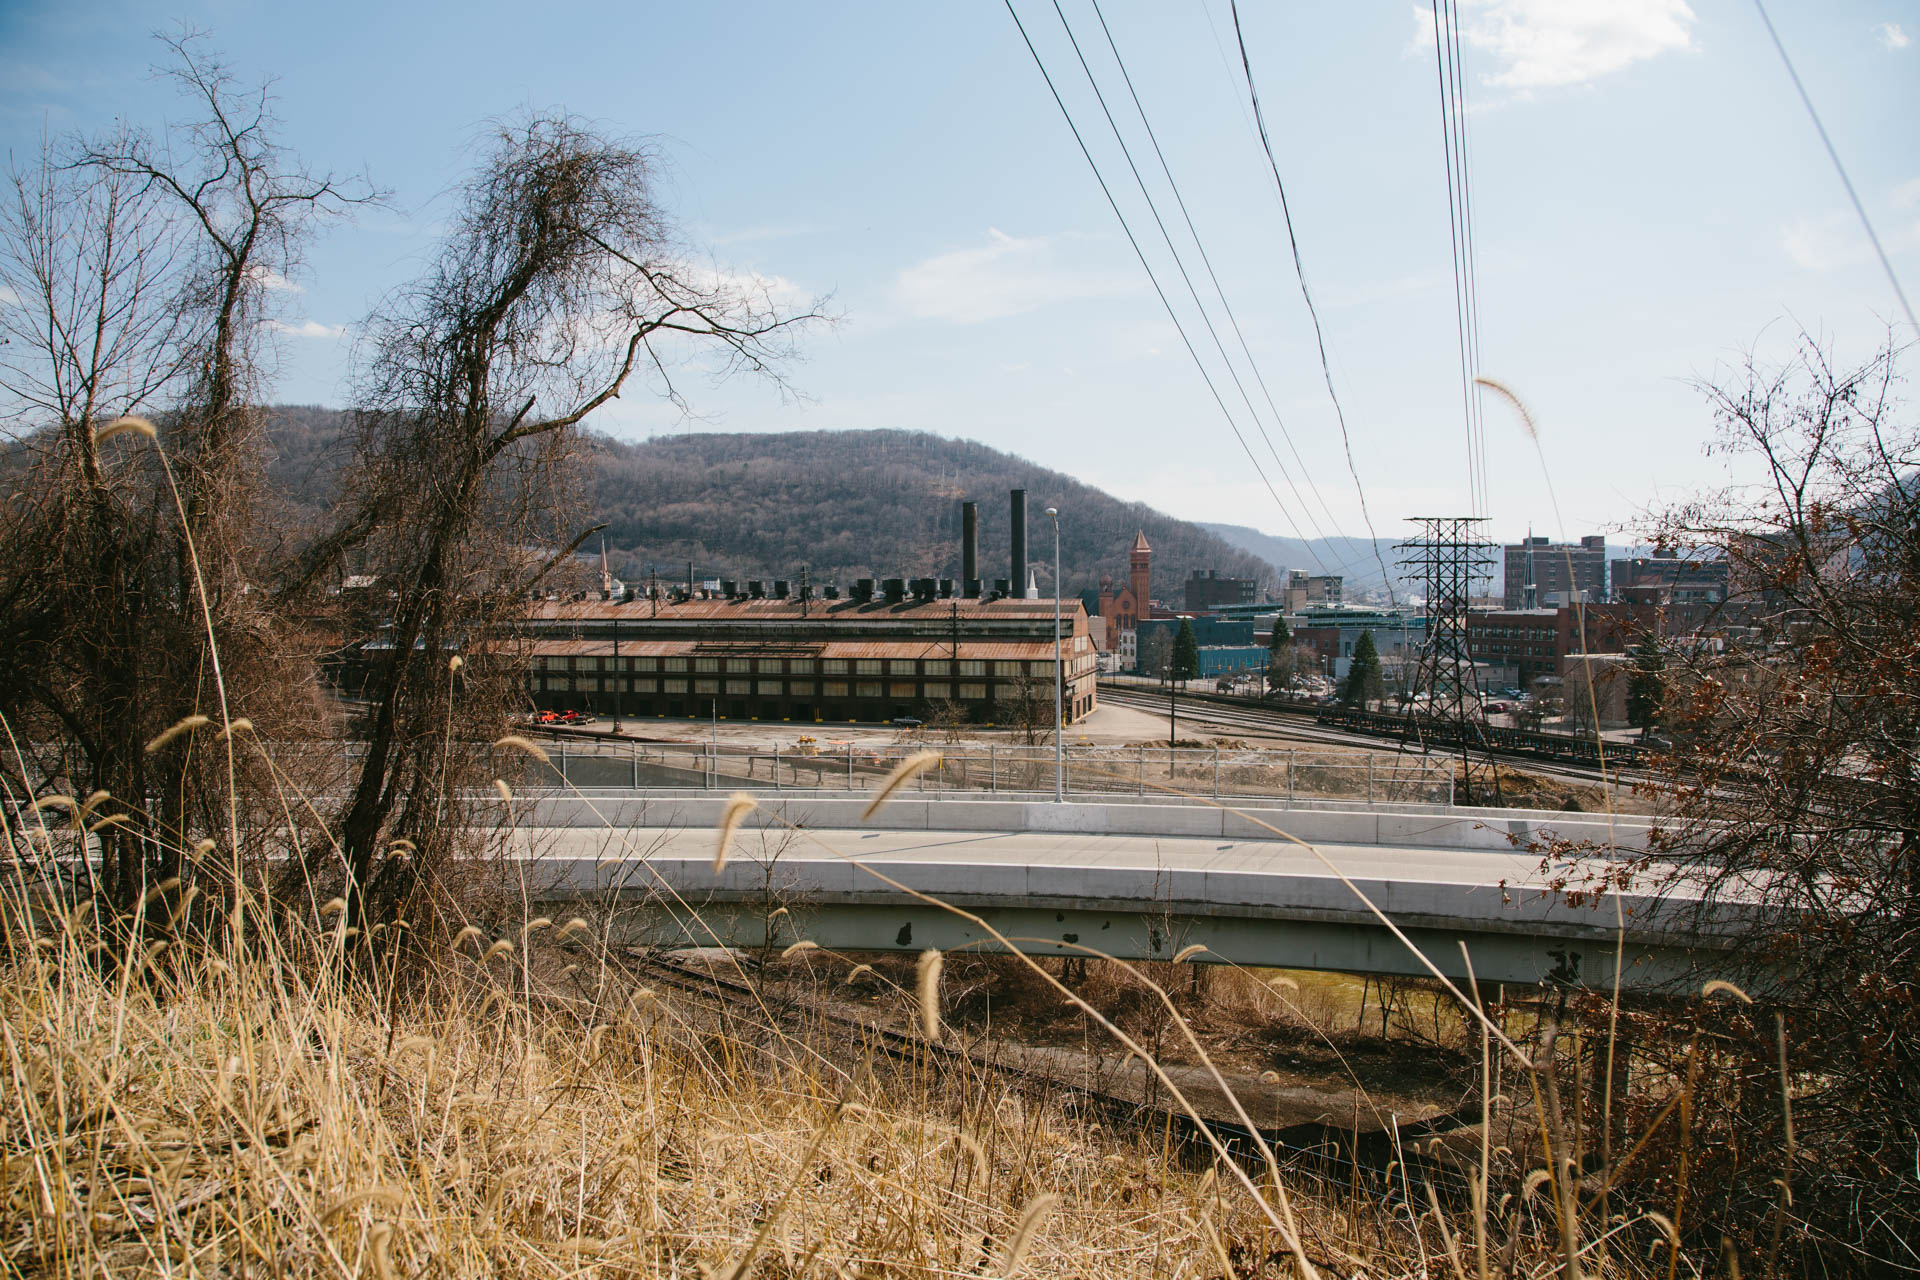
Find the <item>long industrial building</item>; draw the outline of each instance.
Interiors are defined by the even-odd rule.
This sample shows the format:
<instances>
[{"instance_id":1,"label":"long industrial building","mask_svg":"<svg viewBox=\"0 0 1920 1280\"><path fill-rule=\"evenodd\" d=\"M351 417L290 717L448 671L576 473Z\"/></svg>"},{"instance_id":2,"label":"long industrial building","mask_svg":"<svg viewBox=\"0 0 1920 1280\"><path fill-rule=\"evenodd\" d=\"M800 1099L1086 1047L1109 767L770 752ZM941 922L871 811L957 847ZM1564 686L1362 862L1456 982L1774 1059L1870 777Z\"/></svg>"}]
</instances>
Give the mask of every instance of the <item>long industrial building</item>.
<instances>
[{"instance_id":1,"label":"long industrial building","mask_svg":"<svg viewBox=\"0 0 1920 1280\"><path fill-rule=\"evenodd\" d=\"M533 605L524 626L530 647L529 696L539 708L578 708L605 715L839 722L884 722L903 717L930 719L952 707L972 723L1006 722L1024 716L1051 724L1054 698L1054 602L1050 600L941 598L901 594L897 600L696 599L685 601L549 601ZM1096 659L1085 610L1077 599L1062 602L1061 645L1067 668L1063 712L1070 723L1095 708Z\"/></svg>"}]
</instances>

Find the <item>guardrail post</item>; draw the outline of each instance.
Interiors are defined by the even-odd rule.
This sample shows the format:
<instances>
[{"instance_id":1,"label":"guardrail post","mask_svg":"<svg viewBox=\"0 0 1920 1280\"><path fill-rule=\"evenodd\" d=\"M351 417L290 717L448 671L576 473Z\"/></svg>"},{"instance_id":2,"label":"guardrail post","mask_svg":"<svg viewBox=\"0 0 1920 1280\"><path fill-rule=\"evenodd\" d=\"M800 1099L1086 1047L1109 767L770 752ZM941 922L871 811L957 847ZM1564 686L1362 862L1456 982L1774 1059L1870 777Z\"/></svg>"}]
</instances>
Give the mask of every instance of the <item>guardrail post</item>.
<instances>
[{"instance_id":1,"label":"guardrail post","mask_svg":"<svg viewBox=\"0 0 1920 1280\"><path fill-rule=\"evenodd\" d=\"M846 777L847 789L850 793L853 789L853 746L850 739L846 745Z\"/></svg>"},{"instance_id":2,"label":"guardrail post","mask_svg":"<svg viewBox=\"0 0 1920 1280\"><path fill-rule=\"evenodd\" d=\"M997 793L997 744L989 744L989 793Z\"/></svg>"},{"instance_id":3,"label":"guardrail post","mask_svg":"<svg viewBox=\"0 0 1920 1280\"><path fill-rule=\"evenodd\" d=\"M639 786L639 747L637 742L629 743L630 753L630 785L631 789L637 790Z\"/></svg>"},{"instance_id":4,"label":"guardrail post","mask_svg":"<svg viewBox=\"0 0 1920 1280\"><path fill-rule=\"evenodd\" d=\"M780 748L778 743L775 744L773 755L772 771L775 791L782 789L779 772L780 762Z\"/></svg>"},{"instance_id":5,"label":"guardrail post","mask_svg":"<svg viewBox=\"0 0 1920 1280\"><path fill-rule=\"evenodd\" d=\"M1145 749L1142 745L1138 750L1136 777L1136 785L1137 795L1144 796L1144 755Z\"/></svg>"},{"instance_id":6,"label":"guardrail post","mask_svg":"<svg viewBox=\"0 0 1920 1280\"><path fill-rule=\"evenodd\" d=\"M1368 757L1367 776L1367 802L1370 807L1374 802L1374 793L1375 759L1371 752Z\"/></svg>"},{"instance_id":7,"label":"guardrail post","mask_svg":"<svg viewBox=\"0 0 1920 1280\"><path fill-rule=\"evenodd\" d=\"M1293 807L1295 796L1295 749L1289 748L1288 752L1287 773L1287 808Z\"/></svg>"},{"instance_id":8,"label":"guardrail post","mask_svg":"<svg viewBox=\"0 0 1920 1280\"><path fill-rule=\"evenodd\" d=\"M1213 749L1213 788L1212 795L1215 800L1219 800L1220 790L1220 752L1217 746Z\"/></svg>"},{"instance_id":9,"label":"guardrail post","mask_svg":"<svg viewBox=\"0 0 1920 1280\"><path fill-rule=\"evenodd\" d=\"M565 743L565 738L557 738L556 743L558 751L559 764L558 768L560 776L563 782L570 781L568 777Z\"/></svg>"}]
</instances>

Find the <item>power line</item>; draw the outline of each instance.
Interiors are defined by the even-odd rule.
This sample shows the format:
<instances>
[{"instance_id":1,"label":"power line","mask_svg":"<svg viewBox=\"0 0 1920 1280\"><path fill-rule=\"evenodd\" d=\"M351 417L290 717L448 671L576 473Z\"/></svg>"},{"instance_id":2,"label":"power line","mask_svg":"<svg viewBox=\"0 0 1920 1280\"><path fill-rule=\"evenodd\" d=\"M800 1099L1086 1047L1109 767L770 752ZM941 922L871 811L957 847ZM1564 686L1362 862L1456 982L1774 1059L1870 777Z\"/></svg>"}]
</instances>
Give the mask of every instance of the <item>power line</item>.
<instances>
[{"instance_id":1,"label":"power line","mask_svg":"<svg viewBox=\"0 0 1920 1280\"><path fill-rule=\"evenodd\" d=\"M1354 461L1346 419L1335 386L1328 359L1322 326L1307 283L1288 203L1259 101L1237 8L1237 0L1230 5L1244 75L1260 140L1279 194L1284 223L1301 292L1313 326L1323 375L1339 426L1347 466L1354 483L1362 514L1391 603L1394 597L1393 580L1379 552L1379 538L1372 524L1363 486Z\"/></svg>"},{"instance_id":2,"label":"power line","mask_svg":"<svg viewBox=\"0 0 1920 1280\"><path fill-rule=\"evenodd\" d=\"M1193 345L1099 168L1045 65L1010 0L1002 0L1006 7L1084 157L1087 161L1105 197L1183 343L1234 435L1295 535L1305 540L1263 469Z\"/></svg>"},{"instance_id":3,"label":"power line","mask_svg":"<svg viewBox=\"0 0 1920 1280\"><path fill-rule=\"evenodd\" d=\"M1105 118L1142 196L1181 277L1253 421L1282 475L1318 536L1324 540L1326 535L1319 527L1286 466L1279 457L1200 297L1182 258L1174 244L1155 202L1108 107L1097 81L1057 0L1053 0L1053 6Z\"/></svg>"},{"instance_id":4,"label":"power line","mask_svg":"<svg viewBox=\"0 0 1920 1280\"><path fill-rule=\"evenodd\" d=\"M1834 145L1769 16L1762 0L1755 0L1755 5L1841 181L1910 326L1920 332L1920 322L1916 322L1914 311Z\"/></svg>"},{"instance_id":5,"label":"power line","mask_svg":"<svg viewBox=\"0 0 1920 1280\"><path fill-rule=\"evenodd\" d=\"M1488 454L1485 401L1480 383L1482 342L1479 318L1478 255L1475 225L1469 126L1470 116L1466 101L1463 55L1461 49L1457 0L1449 0L1454 6L1454 53L1456 93L1458 114L1470 301L1470 336L1475 380L1472 400L1478 444L1480 486L1484 501L1490 508L1491 494L1488 473Z\"/></svg>"},{"instance_id":6,"label":"power line","mask_svg":"<svg viewBox=\"0 0 1920 1280\"><path fill-rule=\"evenodd\" d=\"M1477 397L1474 380L1478 373L1477 309L1465 159L1464 114L1458 84L1456 16L1448 0L1432 0L1436 51L1436 68L1447 182L1450 241L1454 279L1458 353L1471 513L1482 514L1487 506L1484 476L1484 440L1475 410Z\"/></svg>"},{"instance_id":7,"label":"power line","mask_svg":"<svg viewBox=\"0 0 1920 1280\"><path fill-rule=\"evenodd\" d=\"M1246 361L1261 391L1275 423L1288 445L1302 476L1328 520L1338 534L1338 524L1333 515L1288 429L1241 328L1195 225L1180 189L1162 149L1102 11L1098 0L1089 0L1131 98L1188 230ZM1284 468L1262 426L1262 434L1278 465ZM1257 413L1254 420L1259 426ZM1069 39L1073 35L1069 26Z\"/></svg>"},{"instance_id":8,"label":"power line","mask_svg":"<svg viewBox=\"0 0 1920 1280\"><path fill-rule=\"evenodd\" d=\"M1468 389L1473 439L1473 458L1482 502L1482 515L1492 504L1487 472L1487 447L1483 403L1478 380L1481 370L1481 350L1478 302L1477 244L1474 229L1470 152L1468 133L1469 117L1466 102L1457 0L1446 0L1449 15L1450 75L1459 187L1467 311L1467 349L1470 369L1474 379Z\"/></svg>"}]
</instances>

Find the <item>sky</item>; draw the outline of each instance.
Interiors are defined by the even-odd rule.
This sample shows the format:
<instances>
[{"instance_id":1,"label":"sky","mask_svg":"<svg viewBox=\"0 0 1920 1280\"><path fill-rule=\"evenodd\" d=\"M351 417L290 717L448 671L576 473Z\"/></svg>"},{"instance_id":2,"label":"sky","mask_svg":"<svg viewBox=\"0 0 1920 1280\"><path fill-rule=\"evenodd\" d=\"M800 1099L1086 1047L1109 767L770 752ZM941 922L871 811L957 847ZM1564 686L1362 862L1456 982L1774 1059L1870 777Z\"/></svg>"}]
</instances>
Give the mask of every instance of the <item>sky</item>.
<instances>
[{"instance_id":1,"label":"sky","mask_svg":"<svg viewBox=\"0 0 1920 1280\"><path fill-rule=\"evenodd\" d=\"M806 334L789 395L761 381L687 382L693 417L655 396L628 394L592 422L612 435L895 427L979 440L1184 518L1246 524L1277 535L1404 536L1407 517L1472 511L1431 8L1415 4L1242 4L1246 44L1346 427L1335 416L1268 163L1254 132L1227 0L1017 0L1016 10L1250 449L1243 448L1142 267L1003 3L444 4L0 0L0 129L15 164L31 160L43 135L179 118L184 106L149 71L164 55L154 30L205 30L244 81L272 77L285 142L313 169L367 173L391 199L314 240L275 317L276 401L344 405L350 393L355 323L428 261L490 120L555 107L659 147L661 196L706 266L760 278L790 306L827 296L835 321ZM1538 450L1499 403L1484 406L1489 535L1611 533L1659 505L1729 480L1697 381L1720 378L1747 349L1779 358L1802 328L1862 361L1901 313L1751 0L1460 0L1482 370L1519 393L1539 426ZM1912 0L1770 0L1770 12L1910 297L1920 297L1920 7ZM1180 277L1067 39L1065 13L1246 388L1249 412ZM1102 33L1102 13L1229 306L1222 311Z\"/></svg>"}]
</instances>

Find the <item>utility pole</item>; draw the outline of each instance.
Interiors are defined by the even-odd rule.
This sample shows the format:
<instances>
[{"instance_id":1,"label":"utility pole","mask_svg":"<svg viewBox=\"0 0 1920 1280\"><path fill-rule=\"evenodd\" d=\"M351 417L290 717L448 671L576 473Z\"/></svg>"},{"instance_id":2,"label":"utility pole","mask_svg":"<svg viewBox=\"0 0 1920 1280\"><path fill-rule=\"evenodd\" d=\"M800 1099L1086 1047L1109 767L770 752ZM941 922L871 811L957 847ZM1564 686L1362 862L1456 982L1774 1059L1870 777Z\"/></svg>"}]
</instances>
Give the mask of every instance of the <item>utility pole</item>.
<instances>
[{"instance_id":1,"label":"utility pole","mask_svg":"<svg viewBox=\"0 0 1920 1280\"><path fill-rule=\"evenodd\" d=\"M1055 547L1054 614L1056 717L1055 747L1056 769L1055 801L1060 804L1064 799L1064 678L1062 628L1060 528L1057 507L1047 507L1045 513L1053 524Z\"/></svg>"}]
</instances>

